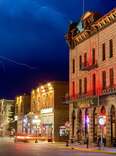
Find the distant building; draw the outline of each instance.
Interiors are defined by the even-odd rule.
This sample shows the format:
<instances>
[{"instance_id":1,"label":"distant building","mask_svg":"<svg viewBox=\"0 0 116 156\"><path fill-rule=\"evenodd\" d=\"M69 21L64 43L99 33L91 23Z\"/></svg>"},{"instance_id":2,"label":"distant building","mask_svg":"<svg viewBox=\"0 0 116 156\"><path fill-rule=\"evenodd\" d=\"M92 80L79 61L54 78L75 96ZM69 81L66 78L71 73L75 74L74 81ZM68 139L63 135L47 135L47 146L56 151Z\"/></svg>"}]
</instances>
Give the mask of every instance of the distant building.
<instances>
[{"instance_id":1,"label":"distant building","mask_svg":"<svg viewBox=\"0 0 116 156\"><path fill-rule=\"evenodd\" d=\"M67 42L69 46L69 80L69 100L68 98L69 106L69 114L71 127L70 128L70 138L74 137L77 140L83 144L88 136L89 138L89 143L97 143L99 135L100 137L103 132L104 143L108 146L112 146L116 145L116 8L115 8L109 12L105 15L101 17L97 14L93 12L86 12L78 23L74 23L70 24L68 32L65 37ZM105 124L101 127L100 124Z\"/></svg>"},{"instance_id":2,"label":"distant building","mask_svg":"<svg viewBox=\"0 0 116 156\"><path fill-rule=\"evenodd\" d=\"M69 114L68 105L66 104L64 104L64 99L65 95L68 91L68 86L67 82L54 82L56 81L48 83L47 83L40 86L36 89L31 91L31 112L33 112L39 119L38 131L38 135L46 138L47 139L51 138L54 141L61 141L65 139L66 139L66 134L64 134L65 124L68 120L69 122L68 112ZM63 127L64 129L62 129Z\"/></svg>"},{"instance_id":3,"label":"distant building","mask_svg":"<svg viewBox=\"0 0 116 156\"><path fill-rule=\"evenodd\" d=\"M21 133L19 134L25 133L25 130L23 126L24 123L23 122L24 116L30 112L31 105L30 104L31 100L30 99L30 95L26 94L25 94L21 96L17 96L16 98L15 109L15 120L17 120L17 133Z\"/></svg>"},{"instance_id":4,"label":"distant building","mask_svg":"<svg viewBox=\"0 0 116 156\"><path fill-rule=\"evenodd\" d=\"M0 102L0 136L3 136L11 134L9 133L9 129L12 127L9 127L11 122L13 122L12 114L13 112L12 111L12 107L14 107L15 101L13 100L1 99Z\"/></svg>"}]
</instances>

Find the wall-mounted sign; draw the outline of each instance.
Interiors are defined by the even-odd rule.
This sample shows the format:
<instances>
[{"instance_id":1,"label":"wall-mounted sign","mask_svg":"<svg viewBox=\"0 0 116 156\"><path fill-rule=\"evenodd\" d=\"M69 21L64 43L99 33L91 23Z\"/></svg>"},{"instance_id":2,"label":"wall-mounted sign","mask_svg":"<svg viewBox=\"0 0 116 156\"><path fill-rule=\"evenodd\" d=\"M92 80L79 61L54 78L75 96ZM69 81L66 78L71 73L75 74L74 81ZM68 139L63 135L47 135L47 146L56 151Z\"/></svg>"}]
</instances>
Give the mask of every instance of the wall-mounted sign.
<instances>
[{"instance_id":1,"label":"wall-mounted sign","mask_svg":"<svg viewBox=\"0 0 116 156\"><path fill-rule=\"evenodd\" d=\"M48 108L44 109L41 109L41 114L52 113L53 112L53 108Z\"/></svg>"},{"instance_id":2,"label":"wall-mounted sign","mask_svg":"<svg viewBox=\"0 0 116 156\"><path fill-rule=\"evenodd\" d=\"M97 97L93 97L81 98L77 100L77 103L80 108L88 108L92 105L97 105L98 103L98 97L96 96Z\"/></svg>"}]
</instances>

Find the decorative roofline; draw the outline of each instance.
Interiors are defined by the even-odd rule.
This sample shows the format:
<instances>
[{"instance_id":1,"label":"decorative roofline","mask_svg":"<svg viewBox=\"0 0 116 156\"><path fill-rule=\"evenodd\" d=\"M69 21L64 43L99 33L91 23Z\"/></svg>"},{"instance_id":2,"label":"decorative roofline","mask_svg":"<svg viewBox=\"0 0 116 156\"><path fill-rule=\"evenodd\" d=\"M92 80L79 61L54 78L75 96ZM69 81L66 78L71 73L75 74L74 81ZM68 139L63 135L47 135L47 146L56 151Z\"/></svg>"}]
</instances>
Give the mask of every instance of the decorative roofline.
<instances>
[{"instance_id":1,"label":"decorative roofline","mask_svg":"<svg viewBox=\"0 0 116 156\"><path fill-rule=\"evenodd\" d=\"M73 49L79 44L93 35L98 32L105 28L116 21L116 8L113 9L109 12L103 16L101 17L92 24L90 25L81 32L73 33L70 31L65 35L65 38L68 43L70 49Z\"/></svg>"}]
</instances>

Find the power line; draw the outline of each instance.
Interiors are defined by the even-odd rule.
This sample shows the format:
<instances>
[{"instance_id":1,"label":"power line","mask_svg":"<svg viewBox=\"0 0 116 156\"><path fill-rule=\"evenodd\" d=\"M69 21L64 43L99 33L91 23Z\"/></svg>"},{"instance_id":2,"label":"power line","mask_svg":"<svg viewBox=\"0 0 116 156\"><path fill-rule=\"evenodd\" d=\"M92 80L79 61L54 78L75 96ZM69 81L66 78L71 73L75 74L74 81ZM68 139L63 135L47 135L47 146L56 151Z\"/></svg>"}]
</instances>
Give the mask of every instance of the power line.
<instances>
[{"instance_id":1,"label":"power line","mask_svg":"<svg viewBox=\"0 0 116 156\"><path fill-rule=\"evenodd\" d=\"M0 63L2 66L3 72L5 72L6 71L4 62L2 61L0 61Z\"/></svg>"},{"instance_id":2,"label":"power line","mask_svg":"<svg viewBox=\"0 0 116 156\"><path fill-rule=\"evenodd\" d=\"M23 66L32 70L36 69L37 68L24 63L18 62L14 60L4 56L0 56L1 59L5 60L20 66ZM0 63L3 63L2 60Z\"/></svg>"}]
</instances>

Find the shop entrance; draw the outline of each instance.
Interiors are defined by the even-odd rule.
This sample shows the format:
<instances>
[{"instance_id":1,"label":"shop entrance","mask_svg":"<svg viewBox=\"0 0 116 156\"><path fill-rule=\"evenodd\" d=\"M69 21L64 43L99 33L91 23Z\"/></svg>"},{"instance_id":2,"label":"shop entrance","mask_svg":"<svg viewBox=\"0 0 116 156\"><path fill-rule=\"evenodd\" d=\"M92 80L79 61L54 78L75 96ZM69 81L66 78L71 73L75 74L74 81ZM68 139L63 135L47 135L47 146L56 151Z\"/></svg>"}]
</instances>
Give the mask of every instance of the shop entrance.
<instances>
[{"instance_id":1,"label":"shop entrance","mask_svg":"<svg viewBox=\"0 0 116 156\"><path fill-rule=\"evenodd\" d=\"M77 140L79 143L82 139L82 112L80 108L78 111L77 118L78 122L77 125L78 123L77 136Z\"/></svg>"},{"instance_id":2,"label":"shop entrance","mask_svg":"<svg viewBox=\"0 0 116 156\"><path fill-rule=\"evenodd\" d=\"M97 131L98 123L97 114L97 110L98 109L94 108L93 115L93 142L96 143L97 143Z\"/></svg>"}]
</instances>

